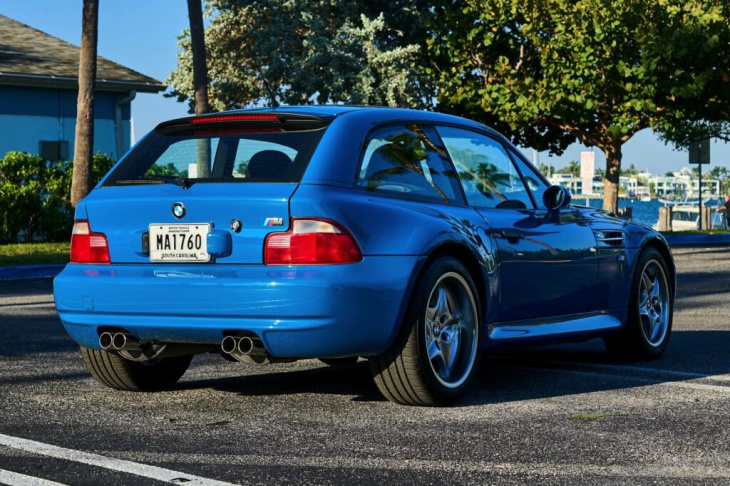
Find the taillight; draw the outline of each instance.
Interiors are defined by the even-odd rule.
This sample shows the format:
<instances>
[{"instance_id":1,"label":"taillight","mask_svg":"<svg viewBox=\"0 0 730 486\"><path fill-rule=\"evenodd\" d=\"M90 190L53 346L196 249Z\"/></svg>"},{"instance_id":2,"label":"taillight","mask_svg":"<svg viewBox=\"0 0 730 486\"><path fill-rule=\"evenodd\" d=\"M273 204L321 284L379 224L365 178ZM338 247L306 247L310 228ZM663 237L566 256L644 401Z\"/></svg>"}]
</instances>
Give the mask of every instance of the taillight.
<instances>
[{"instance_id":1,"label":"taillight","mask_svg":"<svg viewBox=\"0 0 730 486\"><path fill-rule=\"evenodd\" d=\"M291 228L286 232L268 234L265 243L264 259L266 265L305 265L328 264L341 264L359 262L362 258L362 254L353 236L343 227L333 221L314 219L293 219Z\"/></svg>"},{"instance_id":2,"label":"taillight","mask_svg":"<svg viewBox=\"0 0 730 486\"><path fill-rule=\"evenodd\" d=\"M72 232L70 261L73 263L86 263L109 264L110 260L108 245L107 240L105 235L101 233L92 233L89 224L87 220L76 220L74 224Z\"/></svg>"}]
</instances>

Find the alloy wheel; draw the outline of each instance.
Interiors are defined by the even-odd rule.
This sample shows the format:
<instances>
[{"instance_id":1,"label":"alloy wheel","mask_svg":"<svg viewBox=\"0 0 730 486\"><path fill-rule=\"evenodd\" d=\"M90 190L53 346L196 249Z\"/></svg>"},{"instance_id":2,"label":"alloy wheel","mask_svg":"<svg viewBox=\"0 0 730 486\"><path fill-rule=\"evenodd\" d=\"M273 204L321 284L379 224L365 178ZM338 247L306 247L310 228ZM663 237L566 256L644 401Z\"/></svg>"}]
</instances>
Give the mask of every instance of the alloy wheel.
<instances>
[{"instance_id":1,"label":"alloy wheel","mask_svg":"<svg viewBox=\"0 0 730 486\"><path fill-rule=\"evenodd\" d=\"M425 313L425 341L428 360L435 377L443 385L449 388L455 388L461 385L468 377L474 365L477 354L478 336L479 331L477 307L470 286L462 276L454 272L450 272L441 276L432 289Z\"/></svg>"}]
</instances>

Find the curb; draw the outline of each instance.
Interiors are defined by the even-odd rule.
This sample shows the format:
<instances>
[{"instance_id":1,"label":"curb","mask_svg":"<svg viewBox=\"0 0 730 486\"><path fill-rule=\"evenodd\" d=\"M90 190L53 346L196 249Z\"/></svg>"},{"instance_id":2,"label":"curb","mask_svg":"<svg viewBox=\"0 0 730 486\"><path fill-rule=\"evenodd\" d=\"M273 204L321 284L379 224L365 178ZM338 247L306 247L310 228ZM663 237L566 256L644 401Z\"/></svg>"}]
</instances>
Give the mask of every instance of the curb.
<instances>
[{"instance_id":1,"label":"curb","mask_svg":"<svg viewBox=\"0 0 730 486\"><path fill-rule=\"evenodd\" d=\"M671 247L701 247L724 246L730 246L730 234L691 234L673 235L669 233L663 233L663 235Z\"/></svg>"},{"instance_id":2,"label":"curb","mask_svg":"<svg viewBox=\"0 0 730 486\"><path fill-rule=\"evenodd\" d=\"M49 278L54 277L60 273L66 265L64 264L58 264L54 265L34 265L22 266L0 267L0 280L13 280L39 278Z\"/></svg>"}]
</instances>

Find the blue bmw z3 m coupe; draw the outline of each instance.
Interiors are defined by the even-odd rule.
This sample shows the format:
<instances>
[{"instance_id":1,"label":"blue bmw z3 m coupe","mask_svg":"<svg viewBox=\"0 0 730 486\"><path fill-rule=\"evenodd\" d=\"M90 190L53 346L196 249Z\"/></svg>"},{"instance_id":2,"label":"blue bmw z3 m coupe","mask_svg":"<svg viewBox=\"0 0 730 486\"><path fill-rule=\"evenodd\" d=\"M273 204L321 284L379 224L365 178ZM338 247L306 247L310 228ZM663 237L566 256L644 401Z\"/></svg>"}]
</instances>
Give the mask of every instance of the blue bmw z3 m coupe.
<instances>
[{"instance_id":1,"label":"blue bmw z3 m coupe","mask_svg":"<svg viewBox=\"0 0 730 486\"><path fill-rule=\"evenodd\" d=\"M638 359L655 359L665 351L671 334L676 272L668 245L659 233L601 211L570 204L570 193L546 180L505 138L484 125L449 115L400 109L335 106L242 110L163 122L126 154L77 208L71 247L71 261L54 282L55 301L63 325L77 343L90 373L104 385L120 390L155 391L172 387L186 371L194 354L215 352L228 360L256 364L318 358L330 365L367 358L377 386L390 401L412 405L444 405L460 399L474 379L482 353L510 347L602 338L611 354Z\"/></svg>"}]
</instances>

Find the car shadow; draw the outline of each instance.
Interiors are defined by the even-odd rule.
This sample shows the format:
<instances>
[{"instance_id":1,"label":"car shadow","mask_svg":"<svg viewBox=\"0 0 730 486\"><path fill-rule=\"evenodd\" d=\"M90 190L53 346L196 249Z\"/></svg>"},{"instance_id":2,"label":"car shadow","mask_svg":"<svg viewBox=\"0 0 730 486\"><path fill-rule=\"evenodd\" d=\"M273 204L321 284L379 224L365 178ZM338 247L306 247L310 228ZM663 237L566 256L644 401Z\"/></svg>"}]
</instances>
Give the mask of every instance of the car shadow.
<instances>
[{"instance_id":1,"label":"car shadow","mask_svg":"<svg viewBox=\"0 0 730 486\"><path fill-rule=\"evenodd\" d=\"M606 352L600 340L593 340L585 343L550 346L522 351L489 355L484 357L476 379L466 397L456 406L471 406L512 402L641 387L664 383L686 381L730 373L730 363L727 359L727 351L730 347L730 333L723 331L675 331L668 349L661 359L649 362L616 361ZM329 367L312 360L313 368L287 371L285 365L276 365L276 371L227 378L185 381L178 385L178 389L210 388L249 397L273 395L312 394L325 394L353 396L352 401L385 401L374 384L367 363L361 359L357 364Z\"/></svg>"},{"instance_id":2,"label":"car shadow","mask_svg":"<svg viewBox=\"0 0 730 486\"><path fill-rule=\"evenodd\" d=\"M269 396L273 395L314 394L355 395L354 401L386 401L378 391L371 377L368 363L362 360L355 364L334 366L326 366L312 359L312 368L287 371L287 365L272 365L283 371L266 372L225 378L185 381L179 383L176 389L190 389L209 388L219 391L234 393L244 396Z\"/></svg>"}]
</instances>

